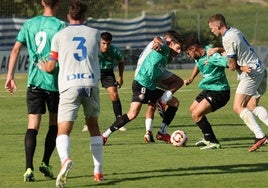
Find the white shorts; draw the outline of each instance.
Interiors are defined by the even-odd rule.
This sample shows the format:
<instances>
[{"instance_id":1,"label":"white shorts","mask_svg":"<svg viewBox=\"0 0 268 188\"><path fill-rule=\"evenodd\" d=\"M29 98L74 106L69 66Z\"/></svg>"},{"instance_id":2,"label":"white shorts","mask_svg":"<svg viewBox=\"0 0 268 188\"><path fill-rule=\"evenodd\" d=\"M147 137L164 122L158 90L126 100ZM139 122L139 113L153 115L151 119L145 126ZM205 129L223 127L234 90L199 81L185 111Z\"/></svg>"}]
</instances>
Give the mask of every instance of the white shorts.
<instances>
[{"instance_id":1,"label":"white shorts","mask_svg":"<svg viewBox=\"0 0 268 188\"><path fill-rule=\"evenodd\" d=\"M255 76L250 76L245 73L242 73L239 77L240 81L237 88L236 93L243 94L250 96L255 96L253 97L258 98L261 96L266 92L267 79L267 75L266 68L263 72L253 75Z\"/></svg>"},{"instance_id":2,"label":"white shorts","mask_svg":"<svg viewBox=\"0 0 268 188\"><path fill-rule=\"evenodd\" d=\"M64 92L60 93L60 98L58 112L58 122L67 121L73 121L77 118L77 114L80 106L81 104L83 106L84 116L85 118L94 117L98 117L100 112L99 88L97 87L73 87L66 90Z\"/></svg>"},{"instance_id":3,"label":"white shorts","mask_svg":"<svg viewBox=\"0 0 268 188\"><path fill-rule=\"evenodd\" d=\"M162 81L167 79L171 77L173 74L171 71L167 70L165 70L165 71L159 79L157 80L156 85L157 87L161 89L166 90L168 89L168 86L164 84L163 83Z\"/></svg>"}]
</instances>

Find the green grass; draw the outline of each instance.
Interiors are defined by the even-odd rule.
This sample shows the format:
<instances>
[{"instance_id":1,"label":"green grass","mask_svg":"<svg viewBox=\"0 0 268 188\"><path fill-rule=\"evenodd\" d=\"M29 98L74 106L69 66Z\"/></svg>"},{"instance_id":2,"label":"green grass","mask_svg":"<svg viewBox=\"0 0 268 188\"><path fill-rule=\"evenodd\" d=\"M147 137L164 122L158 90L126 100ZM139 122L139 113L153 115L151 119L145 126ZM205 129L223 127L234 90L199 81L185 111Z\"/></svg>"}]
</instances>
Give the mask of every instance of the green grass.
<instances>
[{"instance_id":1,"label":"green grass","mask_svg":"<svg viewBox=\"0 0 268 188\"><path fill-rule=\"evenodd\" d=\"M223 108L207 116L212 125L217 136L223 147L218 150L202 151L193 144L202 136L200 130L193 122L188 109L194 98L201 91L197 88L198 76L192 85L180 89L175 95L181 102L180 107L170 128L169 132L179 129L186 131L189 138L187 147L177 147L157 141L151 144L143 143L144 127L145 105L138 117L126 126L128 130L124 132L116 131L109 139L107 144L104 148L103 166L105 181L98 184L93 181L93 167L91 155L89 148L89 138L88 133L81 133L84 123L81 108L71 136L71 157L74 162L74 166L69 176L67 183L68 187L114 187L118 188L133 187L145 188L149 187L183 187L240 188L254 187L259 188L267 187L268 183L267 175L268 171L267 154L268 146L261 147L257 152L249 153L248 149L253 142L253 135L232 110L232 100ZM10 95L4 91L3 87L5 80L5 75L0 75L1 90L0 102L0 135L1 139L0 150L1 177L0 186L8 188L18 187L23 188L34 187L55 187L55 180L49 180L43 177L38 168L42 159L44 140L47 129L47 114L43 117L41 129L38 135L37 145L34 160L36 182L32 183L23 182L23 175L25 166L24 147L24 135L27 125L27 117L25 101L25 74L17 74L16 79L18 86L18 90L15 94ZM101 89L101 112L99 123L102 131L106 130L114 120L111 103L104 89ZM128 110L131 98L131 83L133 76L133 71L125 71L124 86L119 90L124 112ZM55 150L50 162L54 169L55 176L60 168L59 156ZM232 88L232 97L237 83L235 73L227 70L228 77ZM190 70L173 70L185 80L190 74ZM156 113L155 118L154 134L156 134L162 119ZM268 100L265 94L262 104L267 104ZM266 133L268 128L261 124Z\"/></svg>"}]
</instances>

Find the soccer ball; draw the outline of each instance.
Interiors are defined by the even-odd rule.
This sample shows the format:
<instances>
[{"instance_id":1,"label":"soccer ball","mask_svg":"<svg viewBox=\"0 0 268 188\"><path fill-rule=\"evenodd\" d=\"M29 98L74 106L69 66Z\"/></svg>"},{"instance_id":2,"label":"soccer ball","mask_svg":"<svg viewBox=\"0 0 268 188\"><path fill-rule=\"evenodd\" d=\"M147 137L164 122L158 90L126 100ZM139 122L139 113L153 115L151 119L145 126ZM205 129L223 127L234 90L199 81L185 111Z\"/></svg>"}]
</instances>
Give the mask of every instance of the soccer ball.
<instances>
[{"instance_id":1,"label":"soccer ball","mask_svg":"<svg viewBox=\"0 0 268 188\"><path fill-rule=\"evenodd\" d=\"M177 147L182 146L186 146L187 141L188 139L187 135L184 131L180 130L177 130L173 132L170 137L170 141L173 145Z\"/></svg>"}]
</instances>

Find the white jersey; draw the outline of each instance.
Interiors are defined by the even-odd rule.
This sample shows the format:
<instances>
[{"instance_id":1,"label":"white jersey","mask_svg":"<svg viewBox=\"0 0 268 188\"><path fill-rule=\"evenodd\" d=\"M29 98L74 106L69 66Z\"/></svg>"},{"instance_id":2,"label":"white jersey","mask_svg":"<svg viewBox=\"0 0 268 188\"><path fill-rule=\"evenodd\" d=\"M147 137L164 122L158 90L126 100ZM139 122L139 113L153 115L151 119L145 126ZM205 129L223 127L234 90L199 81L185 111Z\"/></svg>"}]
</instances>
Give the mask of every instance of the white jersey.
<instances>
[{"instance_id":1,"label":"white jersey","mask_svg":"<svg viewBox=\"0 0 268 188\"><path fill-rule=\"evenodd\" d=\"M236 59L239 66L249 66L255 69L259 67L263 68L264 67L262 62L256 53L253 48L242 33L238 29L230 27L225 33L222 38L222 40L223 46L227 54L227 57Z\"/></svg>"},{"instance_id":2,"label":"white jersey","mask_svg":"<svg viewBox=\"0 0 268 188\"><path fill-rule=\"evenodd\" d=\"M52 40L51 51L58 53L59 71L59 76L58 80L59 90L61 92L72 87L84 87L97 87L100 76L100 71L98 59L100 40L100 34L99 30L91 28L87 26L83 25L70 25L56 34Z\"/></svg>"},{"instance_id":3,"label":"white jersey","mask_svg":"<svg viewBox=\"0 0 268 188\"><path fill-rule=\"evenodd\" d=\"M141 53L138 60L137 65L135 72L135 77L139 71L141 66L144 61L144 60L151 51L153 51L152 47L154 43L152 40L145 48Z\"/></svg>"}]
</instances>

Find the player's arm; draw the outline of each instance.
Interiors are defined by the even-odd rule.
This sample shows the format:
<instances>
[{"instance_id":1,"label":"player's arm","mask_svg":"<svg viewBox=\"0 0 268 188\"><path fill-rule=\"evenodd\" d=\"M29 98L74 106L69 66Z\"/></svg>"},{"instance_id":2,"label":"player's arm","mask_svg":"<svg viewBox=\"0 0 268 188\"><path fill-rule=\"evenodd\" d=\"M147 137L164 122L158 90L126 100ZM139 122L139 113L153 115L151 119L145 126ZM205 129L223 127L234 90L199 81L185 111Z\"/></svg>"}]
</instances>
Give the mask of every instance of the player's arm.
<instances>
[{"instance_id":1,"label":"player's arm","mask_svg":"<svg viewBox=\"0 0 268 188\"><path fill-rule=\"evenodd\" d=\"M39 68L44 71L47 72L51 73L55 69L58 58L58 53L54 51L50 52L49 60L42 63Z\"/></svg>"},{"instance_id":2,"label":"player's arm","mask_svg":"<svg viewBox=\"0 0 268 188\"><path fill-rule=\"evenodd\" d=\"M18 42L15 42L14 46L10 54L10 57L9 62L7 75L5 84L5 88L7 92L13 93L17 88L14 78L15 70L17 59L19 55L22 45L23 44L17 41Z\"/></svg>"},{"instance_id":3,"label":"player's arm","mask_svg":"<svg viewBox=\"0 0 268 188\"><path fill-rule=\"evenodd\" d=\"M230 70L233 71L238 70L236 69L240 70L240 67L239 67L235 58L228 58L228 60L227 65Z\"/></svg>"},{"instance_id":4,"label":"player's arm","mask_svg":"<svg viewBox=\"0 0 268 188\"><path fill-rule=\"evenodd\" d=\"M222 47L213 47L215 48L211 48L207 50L207 55L210 56L216 53L219 53L223 55L225 52L224 48Z\"/></svg>"},{"instance_id":5,"label":"player's arm","mask_svg":"<svg viewBox=\"0 0 268 188\"><path fill-rule=\"evenodd\" d=\"M124 60L121 60L118 64L118 66L119 76L117 80L118 84L119 89L123 84L123 75L125 63Z\"/></svg>"},{"instance_id":6,"label":"player's arm","mask_svg":"<svg viewBox=\"0 0 268 188\"><path fill-rule=\"evenodd\" d=\"M190 77L186 80L184 80L184 85L186 85L186 86L192 83L192 82L197 75L198 75L199 71L197 66L195 65L193 69Z\"/></svg>"}]
</instances>

